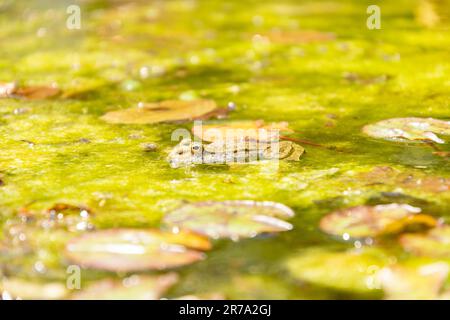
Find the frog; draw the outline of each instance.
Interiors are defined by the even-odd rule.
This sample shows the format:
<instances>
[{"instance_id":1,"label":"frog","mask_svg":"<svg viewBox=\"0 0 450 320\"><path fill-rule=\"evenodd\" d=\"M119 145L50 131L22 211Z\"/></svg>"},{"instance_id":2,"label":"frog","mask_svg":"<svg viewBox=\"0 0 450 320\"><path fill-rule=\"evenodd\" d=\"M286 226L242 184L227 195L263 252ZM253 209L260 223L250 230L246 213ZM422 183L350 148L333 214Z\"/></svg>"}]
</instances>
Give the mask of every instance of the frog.
<instances>
[{"instance_id":1,"label":"frog","mask_svg":"<svg viewBox=\"0 0 450 320\"><path fill-rule=\"evenodd\" d=\"M233 141L233 143L221 141L215 141L209 144L185 138L171 150L168 156L168 162L172 168L186 167L191 165L204 164L214 165L215 164L244 164L253 163L266 160L277 160L298 161L300 157L304 152L304 148L296 143L289 141L274 141L268 142L245 140Z\"/></svg>"}]
</instances>

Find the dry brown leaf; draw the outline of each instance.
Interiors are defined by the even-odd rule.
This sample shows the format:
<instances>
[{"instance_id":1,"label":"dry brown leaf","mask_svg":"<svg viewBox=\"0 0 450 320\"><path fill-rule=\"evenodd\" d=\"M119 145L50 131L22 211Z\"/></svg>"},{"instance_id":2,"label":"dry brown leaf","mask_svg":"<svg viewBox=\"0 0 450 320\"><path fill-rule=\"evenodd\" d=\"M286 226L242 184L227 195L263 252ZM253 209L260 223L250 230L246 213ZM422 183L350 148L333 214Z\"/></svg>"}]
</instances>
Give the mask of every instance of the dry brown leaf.
<instances>
[{"instance_id":1,"label":"dry brown leaf","mask_svg":"<svg viewBox=\"0 0 450 320\"><path fill-rule=\"evenodd\" d=\"M17 82L11 82L9 83L0 83L0 98L21 98L33 100L36 100L52 98L60 94L60 90L56 87L42 86L32 86L22 87L17 85Z\"/></svg>"},{"instance_id":2,"label":"dry brown leaf","mask_svg":"<svg viewBox=\"0 0 450 320\"><path fill-rule=\"evenodd\" d=\"M161 102L144 104L137 107L109 112L102 116L101 119L109 123L118 124L146 124L166 122L174 122L187 121L199 119L203 119L207 116L211 117L216 115L215 112L221 113L214 100L194 100L190 101L176 100L167 100Z\"/></svg>"}]
</instances>

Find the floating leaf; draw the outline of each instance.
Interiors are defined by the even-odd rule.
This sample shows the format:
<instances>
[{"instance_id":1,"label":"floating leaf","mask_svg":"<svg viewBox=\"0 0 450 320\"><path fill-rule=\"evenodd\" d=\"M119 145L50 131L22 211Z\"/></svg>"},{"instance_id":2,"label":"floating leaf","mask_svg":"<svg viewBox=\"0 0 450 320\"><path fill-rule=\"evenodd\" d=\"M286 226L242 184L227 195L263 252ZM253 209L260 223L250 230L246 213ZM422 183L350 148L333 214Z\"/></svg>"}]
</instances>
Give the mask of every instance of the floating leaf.
<instances>
[{"instance_id":1,"label":"floating leaf","mask_svg":"<svg viewBox=\"0 0 450 320\"><path fill-rule=\"evenodd\" d=\"M65 253L67 258L71 261L90 268L114 271L133 271L155 269L164 269L181 266L187 264L203 259L204 254L197 250L209 250L211 246L208 239L192 233L186 232L172 233L149 229L144 230L138 229L110 229L86 233L78 237L73 239L67 244Z\"/></svg>"},{"instance_id":2,"label":"floating leaf","mask_svg":"<svg viewBox=\"0 0 450 320\"><path fill-rule=\"evenodd\" d=\"M288 260L286 265L292 276L299 280L309 282L313 284L330 288L337 290L343 290L362 293L365 293L380 289L379 285L376 279L377 272L388 263L389 259L385 254L375 249L368 249L343 252L334 251L316 248L313 248L302 252Z\"/></svg>"},{"instance_id":3,"label":"floating leaf","mask_svg":"<svg viewBox=\"0 0 450 320\"><path fill-rule=\"evenodd\" d=\"M434 176L430 175L418 174L400 173L396 178L396 183L398 183L398 186L404 187L410 189L416 189L435 193L446 192L450 190L450 179L442 177Z\"/></svg>"},{"instance_id":4,"label":"floating leaf","mask_svg":"<svg viewBox=\"0 0 450 320\"><path fill-rule=\"evenodd\" d=\"M41 299L48 300L59 299L63 299L68 293L65 284L61 283L53 282L48 283L32 281L18 278L4 278L0 284L0 297L3 296L3 297L8 296L14 299L28 299L32 300Z\"/></svg>"},{"instance_id":5,"label":"floating leaf","mask_svg":"<svg viewBox=\"0 0 450 320\"><path fill-rule=\"evenodd\" d=\"M358 178L363 181L368 185L381 184L385 184L408 189L416 189L428 192L436 193L445 192L450 190L450 179L442 177L425 174L418 171L412 171L403 172L388 166L376 166L373 170L359 174Z\"/></svg>"},{"instance_id":6,"label":"floating leaf","mask_svg":"<svg viewBox=\"0 0 450 320\"><path fill-rule=\"evenodd\" d=\"M78 206L64 203L56 203L51 207L42 211L35 211L25 207L19 209L18 218L22 221L27 221L29 226L33 226L38 228L51 229L66 229L73 232L80 231L91 230L94 228L91 217L92 213L91 209L82 205Z\"/></svg>"},{"instance_id":7,"label":"floating leaf","mask_svg":"<svg viewBox=\"0 0 450 320\"><path fill-rule=\"evenodd\" d=\"M178 276L174 273L168 273L170 274L148 276L142 275L134 275L124 279L121 281L109 279L102 280L95 282L86 288L77 293L72 296L72 299L79 300L159 300L165 292L178 281Z\"/></svg>"},{"instance_id":8,"label":"floating leaf","mask_svg":"<svg viewBox=\"0 0 450 320\"><path fill-rule=\"evenodd\" d=\"M397 265L382 269L378 274L378 279L385 293L386 299L395 300L414 300L435 299L439 298L441 290L448 275L449 267L447 263L438 262L432 264L422 265L417 267L407 266L401 266Z\"/></svg>"},{"instance_id":9,"label":"floating leaf","mask_svg":"<svg viewBox=\"0 0 450 320\"><path fill-rule=\"evenodd\" d=\"M0 83L0 98L24 98L34 100L41 99L45 99L49 98L54 97L60 94L60 90L56 87L40 86L32 86L24 87L18 86L17 82L10 82L8 83Z\"/></svg>"},{"instance_id":10,"label":"floating leaf","mask_svg":"<svg viewBox=\"0 0 450 320\"><path fill-rule=\"evenodd\" d=\"M60 90L59 89L54 87L40 86L37 86L33 87L21 87L17 89L14 93L14 95L20 97L32 100L46 99L54 97L60 94Z\"/></svg>"},{"instance_id":11,"label":"floating leaf","mask_svg":"<svg viewBox=\"0 0 450 320\"><path fill-rule=\"evenodd\" d=\"M372 137L400 141L411 140L432 141L438 143L444 143L445 141L439 138L437 135L450 135L450 121L447 121L430 118L412 118L396 118L385 120L372 124L367 125L363 128L363 132Z\"/></svg>"},{"instance_id":12,"label":"floating leaf","mask_svg":"<svg viewBox=\"0 0 450 320\"><path fill-rule=\"evenodd\" d=\"M85 212L90 213L91 213L91 209L90 209L86 206L81 205L81 206L64 203L55 203L51 208L47 209L47 212L51 214L66 213L77 213L85 211Z\"/></svg>"},{"instance_id":13,"label":"floating leaf","mask_svg":"<svg viewBox=\"0 0 450 320\"><path fill-rule=\"evenodd\" d=\"M236 121L224 123L194 125L192 129L193 134L204 141L211 142L224 141L228 140L241 141L245 140L250 141L271 141L279 139L280 132L293 132L289 128L287 122L283 122L266 124L263 120L258 120L254 121L248 120Z\"/></svg>"},{"instance_id":14,"label":"floating leaf","mask_svg":"<svg viewBox=\"0 0 450 320\"><path fill-rule=\"evenodd\" d=\"M432 229L426 234L405 234L400 238L400 242L402 246L405 250L417 255L430 257L450 259L450 226L444 226Z\"/></svg>"},{"instance_id":15,"label":"floating leaf","mask_svg":"<svg viewBox=\"0 0 450 320\"><path fill-rule=\"evenodd\" d=\"M195 120L207 120L212 118L221 119L226 118L228 114L231 110L230 108L217 108L212 111L200 116L196 117Z\"/></svg>"},{"instance_id":16,"label":"floating leaf","mask_svg":"<svg viewBox=\"0 0 450 320\"><path fill-rule=\"evenodd\" d=\"M300 44L318 42L323 42L335 40L336 38L335 34L327 32L323 32L311 30L306 30L304 31L273 31L266 34L265 35L271 42L281 44Z\"/></svg>"},{"instance_id":17,"label":"floating leaf","mask_svg":"<svg viewBox=\"0 0 450 320\"><path fill-rule=\"evenodd\" d=\"M101 119L109 123L120 124L145 124L165 122L174 122L201 119L206 115L213 116L215 110L216 112L218 108L215 102L211 100L194 100L190 101L176 100L169 100L160 102L144 104L137 107L109 112L102 116Z\"/></svg>"},{"instance_id":18,"label":"floating leaf","mask_svg":"<svg viewBox=\"0 0 450 320\"><path fill-rule=\"evenodd\" d=\"M176 209L165 216L164 222L170 226L190 230L215 238L230 238L236 240L243 237L253 237L261 233L266 233L292 230L293 226L277 217L287 218L291 217L295 214L291 209L281 203L247 201L243 201L229 201L217 202L211 201L186 204Z\"/></svg>"},{"instance_id":19,"label":"floating leaf","mask_svg":"<svg viewBox=\"0 0 450 320\"><path fill-rule=\"evenodd\" d=\"M436 220L431 216L420 214L421 209L409 205L392 203L390 204L371 206L359 206L337 211L327 215L321 219L320 224L321 230L329 234L351 238L375 237L380 235L397 233L407 228L420 226L433 227L437 224Z\"/></svg>"}]
</instances>

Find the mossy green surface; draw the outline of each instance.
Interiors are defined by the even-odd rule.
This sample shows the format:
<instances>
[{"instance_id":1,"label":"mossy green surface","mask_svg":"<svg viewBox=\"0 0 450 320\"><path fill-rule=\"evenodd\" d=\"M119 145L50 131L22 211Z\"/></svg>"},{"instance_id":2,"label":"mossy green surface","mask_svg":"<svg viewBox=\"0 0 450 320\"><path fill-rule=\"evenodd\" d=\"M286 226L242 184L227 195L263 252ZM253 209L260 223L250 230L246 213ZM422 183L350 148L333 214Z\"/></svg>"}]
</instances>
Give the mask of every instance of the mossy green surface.
<instances>
[{"instance_id":1,"label":"mossy green surface","mask_svg":"<svg viewBox=\"0 0 450 320\"><path fill-rule=\"evenodd\" d=\"M299 284L286 273L284 261L297 251L312 246L326 248L340 242L321 233L317 225L320 217L334 209L380 201L383 192L405 194L401 201L420 200L431 214L449 219L450 193L384 185L366 186L362 180L345 178L381 166L390 166L405 172L414 171L429 176L450 177L449 158L435 156L428 144L398 143L372 139L363 135L360 130L366 124L393 117L429 117L450 120L450 31L444 22L430 29L419 24L415 16L419 1L377 1L381 8L382 30L369 30L366 26L368 1L353 0L331 1L284 0L272 1L81 1L82 25L80 30L66 29L66 1L0 1L0 82L17 80L24 85L48 85L55 83L70 97L39 101L0 99L0 177L4 183L0 188L0 222L3 226L2 239L8 231L8 221L15 221L19 208L40 211L60 202L87 206L93 210L92 222L96 228L127 227L159 227L162 216L181 201L230 200L250 199L281 202L296 211L294 230L274 236L239 241L218 241L205 261L178 270L182 278L171 295L224 291L232 298L251 298L251 290L225 289L228 279L249 278L256 285L255 275L269 281L272 294L255 294L254 298L317 298L358 297L358 293L343 293L305 283ZM273 171L265 165L199 166L187 169L172 169L166 161L167 152L177 143L170 140L172 131L181 127L190 128L193 124L112 125L99 119L105 112L134 106L139 103L191 97L213 99L222 107L232 102L237 106L228 119L263 119L267 121L287 121L296 132L293 136L336 149L329 149L305 145L306 153L299 162L281 162L277 171ZM39 243L40 253L11 258L2 254L1 263L9 275L51 280L64 280L66 264L60 252L65 240L72 235L37 229L30 234ZM336 40L309 43L287 44L261 41L261 37L275 29L288 31L309 30L335 33ZM350 73L369 79L382 76L384 80L372 83L351 82L344 76ZM144 152L141 143L157 143L157 152ZM86 280L101 277L97 272L83 271ZM35 266L38 261L46 263L46 272L37 272ZM443 10L450 7L449 1L437 1ZM340 243L341 249L353 248L353 243ZM449 152L449 143L439 147Z\"/></svg>"}]
</instances>

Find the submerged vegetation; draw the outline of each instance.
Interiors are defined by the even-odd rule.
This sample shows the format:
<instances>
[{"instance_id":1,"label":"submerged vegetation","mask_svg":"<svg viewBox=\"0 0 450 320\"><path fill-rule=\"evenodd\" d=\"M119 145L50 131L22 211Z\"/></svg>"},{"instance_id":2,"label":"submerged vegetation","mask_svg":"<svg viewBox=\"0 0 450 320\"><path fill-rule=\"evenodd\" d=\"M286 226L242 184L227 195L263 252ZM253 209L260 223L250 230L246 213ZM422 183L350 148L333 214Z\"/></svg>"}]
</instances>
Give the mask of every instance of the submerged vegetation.
<instances>
[{"instance_id":1,"label":"submerged vegetation","mask_svg":"<svg viewBox=\"0 0 450 320\"><path fill-rule=\"evenodd\" d=\"M366 26L368 2L357 0L328 1L288 0L269 1L177 0L169 1L81 0L81 29L66 28L68 1L0 1L0 298L49 299L133 298L152 299L268 299L403 298L446 299L450 298L450 165L450 60L449 0L380 1L382 30L369 30ZM242 143L230 146L218 138L228 133ZM172 139L179 129L196 141ZM238 164L228 160L243 151L246 155ZM246 153L262 149L252 162Z\"/></svg>"}]
</instances>

